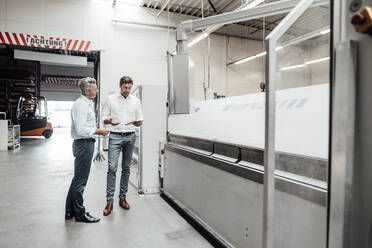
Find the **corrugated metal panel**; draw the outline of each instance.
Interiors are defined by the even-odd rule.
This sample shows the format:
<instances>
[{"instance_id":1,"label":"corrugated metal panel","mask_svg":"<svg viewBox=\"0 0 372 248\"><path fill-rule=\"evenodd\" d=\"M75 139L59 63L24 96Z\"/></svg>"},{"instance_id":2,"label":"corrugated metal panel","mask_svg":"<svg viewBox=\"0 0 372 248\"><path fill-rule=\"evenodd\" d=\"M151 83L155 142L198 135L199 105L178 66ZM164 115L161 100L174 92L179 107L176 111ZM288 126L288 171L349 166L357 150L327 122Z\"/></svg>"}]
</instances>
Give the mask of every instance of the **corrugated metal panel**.
<instances>
[{"instance_id":1,"label":"corrugated metal panel","mask_svg":"<svg viewBox=\"0 0 372 248\"><path fill-rule=\"evenodd\" d=\"M286 15L287 14L281 14L239 23L222 27L216 32L238 37L257 40L261 40L277 26ZM310 9L301 17L299 19L287 33L283 39L289 39L300 36L329 25L329 6L325 7L323 6ZM254 0L203 0L204 17L233 11L245 4L253 1ZM169 11L173 13L178 13L198 17L202 17L202 12L201 8L202 0L169 0ZM167 1L168 0L145 0L140 4L144 7L160 10ZM263 4L274 2L280 0L265 0ZM209 2L210 1L218 12L214 11Z\"/></svg>"},{"instance_id":2,"label":"corrugated metal panel","mask_svg":"<svg viewBox=\"0 0 372 248\"><path fill-rule=\"evenodd\" d=\"M239 0L202 0L204 1L198 0L170 0L169 3L170 12L184 14L192 16L202 17L202 1L203 3L203 12L205 17L226 12L231 11L235 9L240 6L245 1ZM144 0L141 4L142 7L144 7L161 10L162 6L167 3L167 0ZM215 12L212 6L212 4L216 10ZM167 5L165 9L169 8Z\"/></svg>"}]
</instances>

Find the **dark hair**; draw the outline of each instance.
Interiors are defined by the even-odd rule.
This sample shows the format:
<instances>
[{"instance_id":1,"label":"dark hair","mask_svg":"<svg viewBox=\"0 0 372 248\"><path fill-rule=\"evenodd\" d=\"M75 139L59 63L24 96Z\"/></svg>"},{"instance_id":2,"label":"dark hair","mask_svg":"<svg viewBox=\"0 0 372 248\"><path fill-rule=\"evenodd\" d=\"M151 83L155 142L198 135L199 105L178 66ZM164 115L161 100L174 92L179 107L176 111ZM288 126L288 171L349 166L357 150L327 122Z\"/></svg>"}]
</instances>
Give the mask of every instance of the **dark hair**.
<instances>
[{"instance_id":1,"label":"dark hair","mask_svg":"<svg viewBox=\"0 0 372 248\"><path fill-rule=\"evenodd\" d=\"M121 76L120 82L120 86L122 86L124 84L132 84L133 86L133 80L128 76L123 76L122 78Z\"/></svg>"}]
</instances>

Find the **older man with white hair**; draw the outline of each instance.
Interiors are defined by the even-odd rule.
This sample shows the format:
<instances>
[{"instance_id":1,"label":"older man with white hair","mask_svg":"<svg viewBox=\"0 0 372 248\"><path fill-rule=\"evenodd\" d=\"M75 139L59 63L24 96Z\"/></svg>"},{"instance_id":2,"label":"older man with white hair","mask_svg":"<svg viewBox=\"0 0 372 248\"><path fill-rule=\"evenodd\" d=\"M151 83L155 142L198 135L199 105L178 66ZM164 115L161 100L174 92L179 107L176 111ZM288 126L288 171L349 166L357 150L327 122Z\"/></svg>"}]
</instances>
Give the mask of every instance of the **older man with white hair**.
<instances>
[{"instance_id":1,"label":"older man with white hair","mask_svg":"<svg viewBox=\"0 0 372 248\"><path fill-rule=\"evenodd\" d=\"M106 136L109 131L97 128L94 106L92 101L96 96L98 91L95 79L87 77L79 80L78 85L82 94L74 103L71 110L71 136L74 140L72 146L75 159L74 164L74 175L69 190L66 201L65 219L72 219L74 216L76 222L93 223L101 220L92 216L86 211L83 205L83 193L89 176L94 149L95 140L94 135L101 135Z\"/></svg>"}]
</instances>

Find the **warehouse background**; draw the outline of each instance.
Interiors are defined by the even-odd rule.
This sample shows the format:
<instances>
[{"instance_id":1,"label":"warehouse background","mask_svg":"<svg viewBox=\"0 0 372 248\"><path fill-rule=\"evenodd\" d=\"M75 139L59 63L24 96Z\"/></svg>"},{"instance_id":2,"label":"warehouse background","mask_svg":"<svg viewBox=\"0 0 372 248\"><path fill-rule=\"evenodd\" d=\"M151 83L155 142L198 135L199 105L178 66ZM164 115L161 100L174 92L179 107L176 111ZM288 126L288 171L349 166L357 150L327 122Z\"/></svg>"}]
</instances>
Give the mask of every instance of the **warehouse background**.
<instances>
[{"instance_id":1,"label":"warehouse background","mask_svg":"<svg viewBox=\"0 0 372 248\"><path fill-rule=\"evenodd\" d=\"M166 29L123 24L112 21L139 22L175 26L181 21L196 17L173 13L168 17L166 10L157 18L158 10L140 7L140 1L132 0L126 0L118 1L114 7L112 1L102 0L35 0L31 1L19 0L0 0L0 30L12 32L91 41L90 50L96 50L101 51L101 93L103 97L116 90L119 78L124 75L130 75L134 80L136 84L167 84L167 76L166 51L175 51L175 32ZM262 51L262 42L244 38L246 30L242 29L240 38L211 34L211 79L209 97L213 92L228 96L259 92L259 83L264 81L263 72L263 57L242 65L227 65L228 63ZM190 97L196 100L201 100L203 96L202 91L206 62L205 58L207 46L205 40L190 48ZM311 68L294 72L288 72L283 83L278 88L294 87L328 82L328 63L315 65ZM293 61L323 57L329 52L328 40L323 40L290 49L291 53L285 55ZM322 16L324 23L328 21L329 16Z\"/></svg>"}]
</instances>

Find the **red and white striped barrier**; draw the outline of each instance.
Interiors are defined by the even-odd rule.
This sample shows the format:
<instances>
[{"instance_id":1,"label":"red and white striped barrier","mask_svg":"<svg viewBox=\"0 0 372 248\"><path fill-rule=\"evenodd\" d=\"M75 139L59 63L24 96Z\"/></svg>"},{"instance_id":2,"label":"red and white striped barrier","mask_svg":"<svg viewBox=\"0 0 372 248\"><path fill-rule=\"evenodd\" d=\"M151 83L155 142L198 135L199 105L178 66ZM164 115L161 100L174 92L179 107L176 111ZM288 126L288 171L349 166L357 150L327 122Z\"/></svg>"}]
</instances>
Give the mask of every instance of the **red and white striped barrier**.
<instances>
[{"instance_id":1,"label":"red and white striped barrier","mask_svg":"<svg viewBox=\"0 0 372 248\"><path fill-rule=\"evenodd\" d=\"M80 78L76 78L62 77L58 77L46 76L45 79L45 83L52 84L58 84L73 85L77 85Z\"/></svg>"},{"instance_id":2,"label":"red and white striped barrier","mask_svg":"<svg viewBox=\"0 0 372 248\"><path fill-rule=\"evenodd\" d=\"M91 41L77 40L61 38L55 38L51 37L47 38L43 36L31 35L18 33L0 32L0 43L5 44L25 46L34 47L48 48L57 49L67 50L82 51L88 51Z\"/></svg>"}]
</instances>

